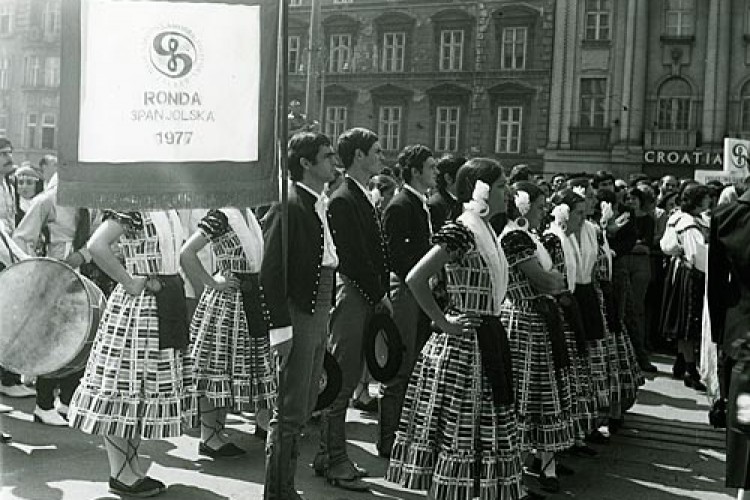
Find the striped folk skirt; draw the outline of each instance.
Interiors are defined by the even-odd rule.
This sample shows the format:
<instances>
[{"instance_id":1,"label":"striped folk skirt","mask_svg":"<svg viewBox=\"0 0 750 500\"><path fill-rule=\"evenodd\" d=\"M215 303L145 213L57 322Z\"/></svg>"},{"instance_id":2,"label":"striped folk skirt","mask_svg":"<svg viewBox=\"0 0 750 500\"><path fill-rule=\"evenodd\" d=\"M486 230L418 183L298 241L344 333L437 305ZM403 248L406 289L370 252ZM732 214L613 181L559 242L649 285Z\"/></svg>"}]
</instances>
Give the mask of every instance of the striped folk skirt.
<instances>
[{"instance_id":1,"label":"striped folk skirt","mask_svg":"<svg viewBox=\"0 0 750 500\"><path fill-rule=\"evenodd\" d=\"M570 368L556 369L554 365L551 341L544 319L532 307L531 303L522 305L506 300L501 309L501 318L508 332L513 364L513 371L521 446L523 451L533 450L554 452L569 448L574 445L575 428L571 390Z\"/></svg>"},{"instance_id":2,"label":"striped folk skirt","mask_svg":"<svg viewBox=\"0 0 750 500\"><path fill-rule=\"evenodd\" d=\"M609 417L614 418L622 418L623 414L633 406L636 400L639 387L645 384L645 379L640 369L625 323L621 322L613 328L606 328L603 348L607 351L607 363L610 374ZM598 294L601 300L603 312L606 298L599 287Z\"/></svg>"},{"instance_id":3,"label":"striped folk skirt","mask_svg":"<svg viewBox=\"0 0 750 500\"><path fill-rule=\"evenodd\" d=\"M231 408L236 411L253 411L274 406L276 391L275 373L268 335L252 336L249 330L240 290L220 291L206 287L201 297L190 326L194 375L197 395L206 398L217 408Z\"/></svg>"},{"instance_id":4,"label":"striped folk skirt","mask_svg":"<svg viewBox=\"0 0 750 500\"><path fill-rule=\"evenodd\" d=\"M421 351L410 379L386 477L387 480L412 490L428 490L428 498L442 500L465 499L500 500L520 498L522 465L517 437L517 423L513 407L498 405L493 402L491 385L482 371L481 355L475 333L457 336L434 332Z\"/></svg>"},{"instance_id":5,"label":"striped folk skirt","mask_svg":"<svg viewBox=\"0 0 750 500\"><path fill-rule=\"evenodd\" d=\"M565 333L568 353L570 360L570 376L572 407L572 411L574 419L575 437L576 441L582 441L588 433L592 431L595 427L597 415L598 404L592 376L592 370L588 353L580 353L579 354L575 334L567 327Z\"/></svg>"},{"instance_id":6,"label":"striped folk skirt","mask_svg":"<svg viewBox=\"0 0 750 500\"><path fill-rule=\"evenodd\" d=\"M196 403L191 391L192 384L189 360L180 350L159 348L158 316L155 296L146 293L136 296L126 293L122 285L118 285L107 302L81 382L71 401L69 415L70 426L90 434L132 438L138 437L159 439L179 436L185 427L191 424L195 416Z\"/></svg>"}]
</instances>

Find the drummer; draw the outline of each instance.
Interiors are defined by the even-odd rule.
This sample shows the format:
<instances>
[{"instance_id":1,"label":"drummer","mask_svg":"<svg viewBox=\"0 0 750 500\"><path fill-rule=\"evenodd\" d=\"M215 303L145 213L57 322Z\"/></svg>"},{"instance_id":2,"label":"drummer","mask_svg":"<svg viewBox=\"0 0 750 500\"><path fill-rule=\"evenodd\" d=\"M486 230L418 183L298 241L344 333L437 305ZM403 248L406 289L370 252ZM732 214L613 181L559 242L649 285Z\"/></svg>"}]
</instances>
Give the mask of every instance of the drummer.
<instances>
[{"instance_id":1,"label":"drummer","mask_svg":"<svg viewBox=\"0 0 750 500\"><path fill-rule=\"evenodd\" d=\"M11 142L5 138L0 138L0 220L3 224L7 235L11 234L15 226L15 213L16 209L15 200L15 189L12 183L8 182L9 174L15 171L15 166L13 162L13 147ZM22 384L20 375L6 370L0 367L0 394L9 397L29 397L35 394L34 390Z\"/></svg>"},{"instance_id":2,"label":"drummer","mask_svg":"<svg viewBox=\"0 0 750 500\"><path fill-rule=\"evenodd\" d=\"M20 260L28 258L28 256L11 238L11 236L5 227L4 223L0 219L0 272L7 267ZM0 443L8 443L11 439L10 435L3 432L0 435ZM0 413L10 412L14 408L0 403ZM6 378L6 374L15 375L10 372L3 371L3 378ZM19 379L19 387L27 388L21 384ZM16 386L8 386L11 388Z\"/></svg>"},{"instance_id":3,"label":"drummer","mask_svg":"<svg viewBox=\"0 0 750 500\"><path fill-rule=\"evenodd\" d=\"M91 258L84 246L90 235L91 220L88 210L62 206L57 204L57 174L54 174L45 192L34 198L26 213L13 234L13 240L30 255L34 255L39 240L46 228L49 233L46 256L66 262L75 268L86 262L90 262ZM53 426L67 426L68 407L83 372L77 372L62 378L54 378L38 377L36 385L36 406L33 412L34 421ZM54 391L56 387L60 388L59 400L55 402Z\"/></svg>"}]
</instances>

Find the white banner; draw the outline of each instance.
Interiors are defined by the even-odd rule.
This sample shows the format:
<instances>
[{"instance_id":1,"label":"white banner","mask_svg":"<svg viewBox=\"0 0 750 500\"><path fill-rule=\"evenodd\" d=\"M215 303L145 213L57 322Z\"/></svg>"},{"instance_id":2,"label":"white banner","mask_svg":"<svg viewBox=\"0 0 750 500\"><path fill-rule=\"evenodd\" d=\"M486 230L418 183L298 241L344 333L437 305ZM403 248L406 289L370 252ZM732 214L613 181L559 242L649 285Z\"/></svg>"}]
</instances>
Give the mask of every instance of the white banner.
<instances>
[{"instance_id":1,"label":"white banner","mask_svg":"<svg viewBox=\"0 0 750 500\"><path fill-rule=\"evenodd\" d=\"M750 149L750 141L733 138L724 138L724 169L725 173L743 177L748 176L748 164Z\"/></svg>"},{"instance_id":2,"label":"white banner","mask_svg":"<svg viewBox=\"0 0 750 500\"><path fill-rule=\"evenodd\" d=\"M213 3L82 0L82 24L79 162L129 163L133 162L258 161L258 114L260 81L260 6Z\"/></svg>"}]
</instances>

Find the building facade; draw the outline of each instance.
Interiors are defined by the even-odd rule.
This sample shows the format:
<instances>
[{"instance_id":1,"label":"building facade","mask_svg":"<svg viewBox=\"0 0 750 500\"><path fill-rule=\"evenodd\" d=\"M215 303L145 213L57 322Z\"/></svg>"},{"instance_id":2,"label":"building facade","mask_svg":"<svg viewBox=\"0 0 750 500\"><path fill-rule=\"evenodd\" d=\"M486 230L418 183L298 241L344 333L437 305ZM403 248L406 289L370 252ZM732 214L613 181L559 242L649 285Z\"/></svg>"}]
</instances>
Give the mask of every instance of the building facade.
<instances>
[{"instance_id":1,"label":"building facade","mask_svg":"<svg viewBox=\"0 0 750 500\"><path fill-rule=\"evenodd\" d=\"M552 172L611 170L621 175L642 171L654 177L669 173L692 178L695 169L721 169L724 137L750 138L750 0L567 0L556 4L555 47L551 97L549 135L544 154L545 170Z\"/></svg>"},{"instance_id":2,"label":"building facade","mask_svg":"<svg viewBox=\"0 0 750 500\"><path fill-rule=\"evenodd\" d=\"M60 56L61 0L0 0L0 136L7 137L13 142L16 160L20 162L26 160L36 163L46 153L56 153L59 124L59 91L61 60Z\"/></svg>"},{"instance_id":3,"label":"building facade","mask_svg":"<svg viewBox=\"0 0 750 500\"><path fill-rule=\"evenodd\" d=\"M689 178L695 169L721 169L723 137L750 138L750 0L497 0L475 1L439 0L289 0L288 51L289 98L301 100L310 118L319 120L322 130L333 138L348 127L361 126L377 131L390 162L407 143L424 143L440 153L496 157L508 166L523 163L545 173L611 170L623 176L640 170L656 177L668 172ZM63 0L0 0L0 134L13 140L17 160L37 162L43 154L56 152L59 125L60 5Z\"/></svg>"},{"instance_id":4,"label":"building facade","mask_svg":"<svg viewBox=\"0 0 750 500\"><path fill-rule=\"evenodd\" d=\"M425 0L319 0L319 13L313 0L291 0L289 27L289 73L290 99L316 101L307 104L310 117L318 119L324 132L334 138L348 127L361 126L376 130L390 160L408 143L422 143L441 153L497 157L510 165L525 163L541 171L544 147L547 143L554 34L554 0L465 2ZM310 86L306 75L309 68L314 82Z\"/></svg>"}]
</instances>

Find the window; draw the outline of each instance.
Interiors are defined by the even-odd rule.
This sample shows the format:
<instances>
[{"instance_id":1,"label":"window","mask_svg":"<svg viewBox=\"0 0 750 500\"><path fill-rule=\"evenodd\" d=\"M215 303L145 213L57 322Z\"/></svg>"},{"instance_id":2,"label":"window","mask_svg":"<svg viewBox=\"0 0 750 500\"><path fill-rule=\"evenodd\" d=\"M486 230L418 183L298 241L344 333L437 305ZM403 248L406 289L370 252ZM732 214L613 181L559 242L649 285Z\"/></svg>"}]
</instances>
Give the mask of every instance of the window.
<instances>
[{"instance_id":1,"label":"window","mask_svg":"<svg viewBox=\"0 0 750 500\"><path fill-rule=\"evenodd\" d=\"M301 63L301 41L300 36L288 36L288 73L295 74L300 71Z\"/></svg>"},{"instance_id":2,"label":"window","mask_svg":"<svg viewBox=\"0 0 750 500\"><path fill-rule=\"evenodd\" d=\"M349 34L332 34L330 38L329 71L335 73L350 72L351 46L352 36Z\"/></svg>"},{"instance_id":3,"label":"window","mask_svg":"<svg viewBox=\"0 0 750 500\"><path fill-rule=\"evenodd\" d=\"M347 126L346 124L348 111L345 106L326 106L326 116L325 133L330 139L334 141L346 130Z\"/></svg>"},{"instance_id":4,"label":"window","mask_svg":"<svg viewBox=\"0 0 750 500\"><path fill-rule=\"evenodd\" d=\"M439 69L442 71L454 71L461 70L463 66L463 54L464 34L464 30L442 30L440 40L440 64Z\"/></svg>"},{"instance_id":5,"label":"window","mask_svg":"<svg viewBox=\"0 0 750 500\"><path fill-rule=\"evenodd\" d=\"M44 114L42 122L41 145L42 149L55 149L56 116L53 114Z\"/></svg>"},{"instance_id":6,"label":"window","mask_svg":"<svg viewBox=\"0 0 750 500\"><path fill-rule=\"evenodd\" d=\"M400 143L402 108L401 106L380 106L379 119L378 135L384 150L391 151L401 150Z\"/></svg>"},{"instance_id":7,"label":"window","mask_svg":"<svg viewBox=\"0 0 750 500\"><path fill-rule=\"evenodd\" d=\"M385 72L404 72L404 67L406 36L404 32L392 32L383 34L383 44L381 69Z\"/></svg>"},{"instance_id":8,"label":"window","mask_svg":"<svg viewBox=\"0 0 750 500\"><path fill-rule=\"evenodd\" d=\"M522 123L522 107L518 106L499 106L498 111L497 130L495 150L498 153L520 153Z\"/></svg>"},{"instance_id":9,"label":"window","mask_svg":"<svg viewBox=\"0 0 750 500\"><path fill-rule=\"evenodd\" d=\"M460 107L456 106L438 106L436 109L436 133L435 142L437 151L456 152L458 148L459 131Z\"/></svg>"},{"instance_id":10,"label":"window","mask_svg":"<svg viewBox=\"0 0 750 500\"><path fill-rule=\"evenodd\" d=\"M579 120L579 127L600 128L604 127L605 121L606 87L606 78L583 78L581 81L580 95Z\"/></svg>"},{"instance_id":11,"label":"window","mask_svg":"<svg viewBox=\"0 0 750 500\"><path fill-rule=\"evenodd\" d=\"M302 4L302 0L289 0L289 6L301 6Z\"/></svg>"},{"instance_id":12,"label":"window","mask_svg":"<svg viewBox=\"0 0 750 500\"><path fill-rule=\"evenodd\" d=\"M13 8L12 4L6 3L0 5L0 36L6 36L12 34L13 30Z\"/></svg>"},{"instance_id":13,"label":"window","mask_svg":"<svg viewBox=\"0 0 750 500\"><path fill-rule=\"evenodd\" d=\"M46 39L54 39L58 37L60 33L61 13L61 8L60 3L56 0L51 0L46 3L43 18L44 34Z\"/></svg>"},{"instance_id":14,"label":"window","mask_svg":"<svg viewBox=\"0 0 750 500\"><path fill-rule=\"evenodd\" d=\"M35 148L36 144L36 132L38 120L38 117L36 113L31 113L27 115L26 126L26 148Z\"/></svg>"},{"instance_id":15,"label":"window","mask_svg":"<svg viewBox=\"0 0 750 500\"><path fill-rule=\"evenodd\" d=\"M38 56L26 56L25 61L25 65L24 84L28 86L38 86L41 82L41 71L42 71L40 59Z\"/></svg>"},{"instance_id":16,"label":"window","mask_svg":"<svg viewBox=\"0 0 750 500\"><path fill-rule=\"evenodd\" d=\"M659 90L659 95L657 105L658 116L657 117L657 128L660 130L688 130L690 122L691 93L688 83L684 80L677 78L673 78L664 83Z\"/></svg>"},{"instance_id":17,"label":"window","mask_svg":"<svg viewBox=\"0 0 750 500\"><path fill-rule=\"evenodd\" d=\"M10 58L5 58L0 59L0 90L6 90L10 89Z\"/></svg>"},{"instance_id":18,"label":"window","mask_svg":"<svg viewBox=\"0 0 750 500\"><path fill-rule=\"evenodd\" d=\"M60 83L60 57L47 57L45 67L45 87L58 87Z\"/></svg>"},{"instance_id":19,"label":"window","mask_svg":"<svg viewBox=\"0 0 750 500\"><path fill-rule=\"evenodd\" d=\"M0 138L7 138L8 132L8 130L9 118L7 114L0 114Z\"/></svg>"},{"instance_id":20,"label":"window","mask_svg":"<svg viewBox=\"0 0 750 500\"><path fill-rule=\"evenodd\" d=\"M527 33L527 28L523 27L512 27L503 29L501 57L501 69L512 69L519 70L525 68Z\"/></svg>"},{"instance_id":21,"label":"window","mask_svg":"<svg viewBox=\"0 0 750 500\"><path fill-rule=\"evenodd\" d=\"M610 40L611 0L586 0L586 13L585 36L585 40Z\"/></svg>"},{"instance_id":22,"label":"window","mask_svg":"<svg viewBox=\"0 0 750 500\"><path fill-rule=\"evenodd\" d=\"M666 0L666 34L674 36L688 36L693 35L694 29L694 5L693 0Z\"/></svg>"}]
</instances>

